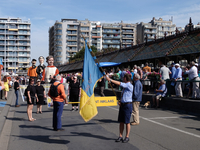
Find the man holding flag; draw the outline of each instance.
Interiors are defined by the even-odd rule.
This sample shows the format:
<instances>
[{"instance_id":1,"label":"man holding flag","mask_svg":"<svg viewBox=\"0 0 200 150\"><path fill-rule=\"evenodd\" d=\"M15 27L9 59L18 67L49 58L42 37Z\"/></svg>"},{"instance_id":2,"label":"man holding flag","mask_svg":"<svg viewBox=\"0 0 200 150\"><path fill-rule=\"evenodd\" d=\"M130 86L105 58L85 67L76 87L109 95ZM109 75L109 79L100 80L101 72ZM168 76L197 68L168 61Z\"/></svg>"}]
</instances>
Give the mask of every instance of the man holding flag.
<instances>
[{"instance_id":1,"label":"man holding flag","mask_svg":"<svg viewBox=\"0 0 200 150\"><path fill-rule=\"evenodd\" d=\"M83 80L81 92L80 107L80 114L84 120L85 121L87 122L97 115L98 113L94 97L94 87L98 80L102 77L103 77L103 73L99 70L99 67L95 62L96 57L92 57L91 53L89 52L93 51L90 49L92 48L88 49L87 42L85 39L85 51L83 69Z\"/></svg>"}]
</instances>

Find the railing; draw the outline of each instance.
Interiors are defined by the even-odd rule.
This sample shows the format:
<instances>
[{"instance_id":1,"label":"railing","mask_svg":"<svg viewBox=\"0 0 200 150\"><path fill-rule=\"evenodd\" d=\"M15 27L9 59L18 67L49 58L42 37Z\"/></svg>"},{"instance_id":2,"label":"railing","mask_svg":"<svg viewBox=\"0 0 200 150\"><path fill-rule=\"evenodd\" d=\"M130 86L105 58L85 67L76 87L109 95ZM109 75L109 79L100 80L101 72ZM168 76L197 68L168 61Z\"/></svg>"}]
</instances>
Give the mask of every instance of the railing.
<instances>
[{"instance_id":1,"label":"railing","mask_svg":"<svg viewBox=\"0 0 200 150\"><path fill-rule=\"evenodd\" d=\"M115 42L111 41L103 41L103 43L113 44L117 44L115 43L120 44L120 42L114 41Z\"/></svg>"},{"instance_id":2,"label":"railing","mask_svg":"<svg viewBox=\"0 0 200 150\"><path fill-rule=\"evenodd\" d=\"M77 38L67 38L67 40L77 40Z\"/></svg>"},{"instance_id":3,"label":"railing","mask_svg":"<svg viewBox=\"0 0 200 150\"><path fill-rule=\"evenodd\" d=\"M120 33L120 31L103 31L103 33Z\"/></svg>"}]
</instances>

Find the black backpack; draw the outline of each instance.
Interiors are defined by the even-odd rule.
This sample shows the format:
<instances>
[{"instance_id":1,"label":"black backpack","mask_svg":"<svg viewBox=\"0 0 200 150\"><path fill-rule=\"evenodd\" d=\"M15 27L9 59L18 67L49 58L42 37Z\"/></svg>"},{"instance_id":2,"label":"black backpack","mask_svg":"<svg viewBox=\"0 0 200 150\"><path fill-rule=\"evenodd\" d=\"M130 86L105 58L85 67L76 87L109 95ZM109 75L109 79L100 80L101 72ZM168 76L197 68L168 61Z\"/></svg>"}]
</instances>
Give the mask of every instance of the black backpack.
<instances>
[{"instance_id":1,"label":"black backpack","mask_svg":"<svg viewBox=\"0 0 200 150\"><path fill-rule=\"evenodd\" d=\"M50 91L51 98L52 97L56 97L61 94L58 93L57 87L58 89L58 86L62 83L60 83L57 85L51 84Z\"/></svg>"},{"instance_id":2,"label":"black backpack","mask_svg":"<svg viewBox=\"0 0 200 150\"><path fill-rule=\"evenodd\" d=\"M24 92L24 96L28 96L27 91L27 89L29 85L28 85Z\"/></svg>"},{"instance_id":3,"label":"black backpack","mask_svg":"<svg viewBox=\"0 0 200 150\"><path fill-rule=\"evenodd\" d=\"M27 87L24 92L24 96L28 96L27 91Z\"/></svg>"}]
</instances>

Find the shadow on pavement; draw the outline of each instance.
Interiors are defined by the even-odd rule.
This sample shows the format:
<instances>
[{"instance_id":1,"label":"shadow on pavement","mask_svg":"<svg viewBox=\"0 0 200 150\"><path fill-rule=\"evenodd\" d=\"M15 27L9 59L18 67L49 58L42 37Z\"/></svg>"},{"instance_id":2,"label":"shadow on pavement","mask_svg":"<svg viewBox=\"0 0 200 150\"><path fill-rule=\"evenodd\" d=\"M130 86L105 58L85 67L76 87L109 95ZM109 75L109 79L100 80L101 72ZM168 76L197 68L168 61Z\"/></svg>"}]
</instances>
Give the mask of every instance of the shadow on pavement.
<instances>
[{"instance_id":1,"label":"shadow on pavement","mask_svg":"<svg viewBox=\"0 0 200 150\"><path fill-rule=\"evenodd\" d=\"M55 137L55 140L54 137L50 136L41 136L37 135L39 136L14 136L17 137L26 139L42 142L46 143L50 143L53 144L51 143L58 144L66 144L70 143L70 141L59 139Z\"/></svg>"},{"instance_id":2,"label":"shadow on pavement","mask_svg":"<svg viewBox=\"0 0 200 150\"><path fill-rule=\"evenodd\" d=\"M185 127L189 129L194 129L200 131L200 128L189 127Z\"/></svg>"},{"instance_id":3,"label":"shadow on pavement","mask_svg":"<svg viewBox=\"0 0 200 150\"><path fill-rule=\"evenodd\" d=\"M66 125L62 125L62 127L72 127L77 126L90 125L95 125L97 123L83 123L79 124L74 124Z\"/></svg>"},{"instance_id":4,"label":"shadow on pavement","mask_svg":"<svg viewBox=\"0 0 200 150\"><path fill-rule=\"evenodd\" d=\"M14 118L16 117L12 118L6 117L6 119L14 121L24 121L28 119L20 118Z\"/></svg>"},{"instance_id":5,"label":"shadow on pavement","mask_svg":"<svg viewBox=\"0 0 200 150\"><path fill-rule=\"evenodd\" d=\"M98 135L94 135L90 133L86 133L82 132L82 133L75 132L71 132L71 134L75 134L71 136L82 136L95 138L99 139L110 140L116 140L112 138L108 138L103 136Z\"/></svg>"},{"instance_id":6,"label":"shadow on pavement","mask_svg":"<svg viewBox=\"0 0 200 150\"><path fill-rule=\"evenodd\" d=\"M104 123L118 123L120 122L113 120L109 119L105 119L97 120L99 119L95 119L93 120L98 121Z\"/></svg>"},{"instance_id":7,"label":"shadow on pavement","mask_svg":"<svg viewBox=\"0 0 200 150\"><path fill-rule=\"evenodd\" d=\"M49 130L53 131L54 130L49 128L36 125L29 125L31 126L25 125L19 125L20 128L33 128L40 129Z\"/></svg>"}]
</instances>

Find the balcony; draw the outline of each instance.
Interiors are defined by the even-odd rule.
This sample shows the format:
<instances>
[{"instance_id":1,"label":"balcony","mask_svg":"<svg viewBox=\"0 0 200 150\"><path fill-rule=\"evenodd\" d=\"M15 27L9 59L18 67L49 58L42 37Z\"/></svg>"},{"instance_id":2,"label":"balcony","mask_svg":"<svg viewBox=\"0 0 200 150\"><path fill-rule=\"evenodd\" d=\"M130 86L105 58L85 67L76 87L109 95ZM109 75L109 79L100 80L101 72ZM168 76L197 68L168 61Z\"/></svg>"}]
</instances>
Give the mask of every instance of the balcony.
<instances>
[{"instance_id":1,"label":"balcony","mask_svg":"<svg viewBox=\"0 0 200 150\"><path fill-rule=\"evenodd\" d=\"M85 37L89 37L89 34L81 34Z\"/></svg>"},{"instance_id":2,"label":"balcony","mask_svg":"<svg viewBox=\"0 0 200 150\"><path fill-rule=\"evenodd\" d=\"M80 26L89 27L90 27L90 23L81 23Z\"/></svg>"},{"instance_id":3,"label":"balcony","mask_svg":"<svg viewBox=\"0 0 200 150\"><path fill-rule=\"evenodd\" d=\"M106 29L121 29L121 26L105 26L105 25L101 28Z\"/></svg>"},{"instance_id":4,"label":"balcony","mask_svg":"<svg viewBox=\"0 0 200 150\"><path fill-rule=\"evenodd\" d=\"M105 33L116 34L120 34L120 31L103 31L103 33Z\"/></svg>"},{"instance_id":5,"label":"balcony","mask_svg":"<svg viewBox=\"0 0 200 150\"><path fill-rule=\"evenodd\" d=\"M67 30L77 30L79 28L77 27L68 27Z\"/></svg>"},{"instance_id":6,"label":"balcony","mask_svg":"<svg viewBox=\"0 0 200 150\"><path fill-rule=\"evenodd\" d=\"M123 34L134 34L134 31L122 31Z\"/></svg>"},{"instance_id":7,"label":"balcony","mask_svg":"<svg viewBox=\"0 0 200 150\"><path fill-rule=\"evenodd\" d=\"M103 36L103 39L120 39L122 37L120 36Z\"/></svg>"},{"instance_id":8,"label":"balcony","mask_svg":"<svg viewBox=\"0 0 200 150\"><path fill-rule=\"evenodd\" d=\"M73 33L75 32L68 33L67 31L67 35L77 35L77 32Z\"/></svg>"},{"instance_id":9,"label":"balcony","mask_svg":"<svg viewBox=\"0 0 200 150\"><path fill-rule=\"evenodd\" d=\"M103 41L103 44L120 44L122 42L118 41L120 42L116 41Z\"/></svg>"},{"instance_id":10,"label":"balcony","mask_svg":"<svg viewBox=\"0 0 200 150\"><path fill-rule=\"evenodd\" d=\"M77 38L67 38L67 41L77 41Z\"/></svg>"},{"instance_id":11,"label":"balcony","mask_svg":"<svg viewBox=\"0 0 200 150\"><path fill-rule=\"evenodd\" d=\"M95 40L92 40L92 43L97 43L99 41Z\"/></svg>"},{"instance_id":12,"label":"balcony","mask_svg":"<svg viewBox=\"0 0 200 150\"><path fill-rule=\"evenodd\" d=\"M70 47L77 47L78 43L67 43L67 46Z\"/></svg>"},{"instance_id":13,"label":"balcony","mask_svg":"<svg viewBox=\"0 0 200 150\"><path fill-rule=\"evenodd\" d=\"M77 48L75 49L68 49L65 51L70 52L77 52Z\"/></svg>"},{"instance_id":14,"label":"balcony","mask_svg":"<svg viewBox=\"0 0 200 150\"><path fill-rule=\"evenodd\" d=\"M123 34L122 39L133 39L135 37L131 36L124 36Z\"/></svg>"}]
</instances>

